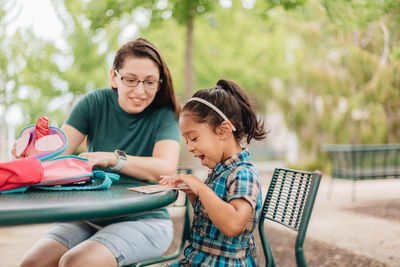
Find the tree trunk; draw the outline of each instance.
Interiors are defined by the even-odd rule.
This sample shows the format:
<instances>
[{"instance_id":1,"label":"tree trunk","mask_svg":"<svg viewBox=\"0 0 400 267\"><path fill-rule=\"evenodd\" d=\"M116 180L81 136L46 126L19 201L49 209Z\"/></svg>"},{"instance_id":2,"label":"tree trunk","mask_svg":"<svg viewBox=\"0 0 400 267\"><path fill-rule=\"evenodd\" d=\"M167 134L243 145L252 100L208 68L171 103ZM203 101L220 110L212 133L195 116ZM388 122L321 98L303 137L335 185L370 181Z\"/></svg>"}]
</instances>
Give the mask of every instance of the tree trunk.
<instances>
[{"instance_id":1,"label":"tree trunk","mask_svg":"<svg viewBox=\"0 0 400 267\"><path fill-rule=\"evenodd\" d=\"M193 36L194 20L194 16L192 11L186 25L186 47L185 56L184 77L184 89L185 91L184 95L185 97L184 101L185 101L191 97L193 93L194 74L193 73Z\"/></svg>"}]
</instances>

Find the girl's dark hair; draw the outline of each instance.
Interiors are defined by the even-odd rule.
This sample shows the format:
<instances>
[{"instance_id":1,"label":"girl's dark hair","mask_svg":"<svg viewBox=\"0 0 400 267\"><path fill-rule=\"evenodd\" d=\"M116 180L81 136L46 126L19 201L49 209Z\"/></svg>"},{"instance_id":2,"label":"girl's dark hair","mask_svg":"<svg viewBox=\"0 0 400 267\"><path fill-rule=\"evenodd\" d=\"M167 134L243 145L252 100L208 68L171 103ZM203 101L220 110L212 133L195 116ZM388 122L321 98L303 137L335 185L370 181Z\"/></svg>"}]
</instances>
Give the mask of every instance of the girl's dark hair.
<instances>
[{"instance_id":1,"label":"girl's dark hair","mask_svg":"<svg viewBox=\"0 0 400 267\"><path fill-rule=\"evenodd\" d=\"M115 56L113 64L113 68L117 71L123 67L124 62L126 58L132 57L143 58L147 58L151 60L158 66L161 80L159 89L151 105L157 107L165 106L169 106L173 108L177 117L180 111L180 105L174 92L172 80L168 67L157 48L150 42L143 38L139 38L134 41L129 42L122 46L117 52ZM113 88L115 90L117 89Z\"/></svg>"},{"instance_id":2,"label":"girl's dark hair","mask_svg":"<svg viewBox=\"0 0 400 267\"><path fill-rule=\"evenodd\" d=\"M252 138L259 140L264 139L267 133L264 128L263 119L257 120L255 109L248 96L241 87L232 81L224 79L220 79L215 87L198 91L192 96L201 98L211 103L221 110L234 126L237 130L233 132L236 139L241 140L245 137L248 144L249 144ZM204 104L196 101L188 101L182 109L182 112L189 111L197 122L206 122L216 129L224 120L220 115L211 108Z\"/></svg>"}]
</instances>

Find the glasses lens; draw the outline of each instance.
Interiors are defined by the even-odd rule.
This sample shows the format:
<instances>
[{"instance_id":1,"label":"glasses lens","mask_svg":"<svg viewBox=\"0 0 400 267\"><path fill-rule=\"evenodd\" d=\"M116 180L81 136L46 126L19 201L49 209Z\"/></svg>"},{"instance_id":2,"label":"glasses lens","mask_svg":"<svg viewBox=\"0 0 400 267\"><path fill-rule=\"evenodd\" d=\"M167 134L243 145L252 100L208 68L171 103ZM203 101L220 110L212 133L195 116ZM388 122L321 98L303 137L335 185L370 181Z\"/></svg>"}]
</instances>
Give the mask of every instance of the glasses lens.
<instances>
[{"instance_id":1,"label":"glasses lens","mask_svg":"<svg viewBox=\"0 0 400 267\"><path fill-rule=\"evenodd\" d=\"M132 78L124 77L122 80L122 81L126 86L135 87L139 84L140 81L136 79Z\"/></svg>"},{"instance_id":2,"label":"glasses lens","mask_svg":"<svg viewBox=\"0 0 400 267\"><path fill-rule=\"evenodd\" d=\"M157 88L158 82L154 80L146 80L143 82L145 87L149 89L153 89Z\"/></svg>"}]
</instances>

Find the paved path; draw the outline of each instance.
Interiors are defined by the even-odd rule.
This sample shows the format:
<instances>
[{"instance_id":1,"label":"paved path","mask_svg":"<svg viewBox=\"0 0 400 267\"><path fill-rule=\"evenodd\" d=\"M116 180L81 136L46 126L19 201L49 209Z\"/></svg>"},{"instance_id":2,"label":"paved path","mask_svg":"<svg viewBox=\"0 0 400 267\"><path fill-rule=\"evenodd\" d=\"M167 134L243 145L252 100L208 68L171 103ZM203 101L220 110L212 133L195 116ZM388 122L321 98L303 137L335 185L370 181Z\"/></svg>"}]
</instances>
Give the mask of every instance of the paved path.
<instances>
[{"instance_id":1,"label":"paved path","mask_svg":"<svg viewBox=\"0 0 400 267\"><path fill-rule=\"evenodd\" d=\"M325 179L321 184L309 226L307 238L312 238L342 248L346 249L355 253L370 257L394 267L400 266L400 221L389 220L359 213L349 210L352 208L371 205L390 200L400 199L400 179L359 181L356 184L356 202L351 202L351 181L341 180L335 180L333 185L331 197L329 198L330 181Z\"/></svg>"},{"instance_id":2,"label":"paved path","mask_svg":"<svg viewBox=\"0 0 400 267\"><path fill-rule=\"evenodd\" d=\"M351 181L334 180L331 198L328 198L330 179L325 176L321 184L309 226L307 237L321 241L348 250L352 252L370 257L386 263L390 266L396 267L400 266L400 221L393 221L361 214L347 209L372 204L381 201L400 199L400 179L392 180L359 181L356 185L356 202L351 202ZM0 228L0 267L16 267L22 256L42 234L49 224L39 225ZM263 174L265 188L268 184L268 178L271 174Z\"/></svg>"}]
</instances>

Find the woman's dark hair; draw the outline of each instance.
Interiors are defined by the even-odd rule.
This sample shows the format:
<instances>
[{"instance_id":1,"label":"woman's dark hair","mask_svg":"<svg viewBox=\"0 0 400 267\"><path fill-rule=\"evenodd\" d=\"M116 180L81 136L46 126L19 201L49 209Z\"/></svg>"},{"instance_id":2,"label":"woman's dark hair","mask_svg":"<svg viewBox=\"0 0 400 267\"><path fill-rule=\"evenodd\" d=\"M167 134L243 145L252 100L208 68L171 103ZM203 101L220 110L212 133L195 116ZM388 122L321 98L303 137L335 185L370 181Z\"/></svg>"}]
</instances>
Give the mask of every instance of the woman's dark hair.
<instances>
[{"instance_id":1,"label":"woman's dark hair","mask_svg":"<svg viewBox=\"0 0 400 267\"><path fill-rule=\"evenodd\" d=\"M157 48L150 42L143 38L139 38L134 41L129 42L122 46L117 52L115 56L113 64L113 68L117 71L123 67L124 62L126 58L132 57L143 58L147 58L151 60L158 66L160 75L160 87L151 105L157 107L166 106L171 106L174 110L177 117L180 111L180 105L177 99L173 89L172 79L167 65L161 55ZM112 88L115 90L117 88Z\"/></svg>"},{"instance_id":2,"label":"woman's dark hair","mask_svg":"<svg viewBox=\"0 0 400 267\"><path fill-rule=\"evenodd\" d=\"M266 133L262 119L257 120L256 111L248 96L241 87L232 81L224 79L220 79L215 87L207 89L199 90L192 97L198 97L211 103L223 112L237 130L233 132L238 141L245 137L248 144L249 144L252 138L259 140L264 139L267 133ZM188 110L197 122L206 122L215 129L225 120L220 115L211 108L204 104L196 101L188 101L182 109L182 113Z\"/></svg>"}]
</instances>

